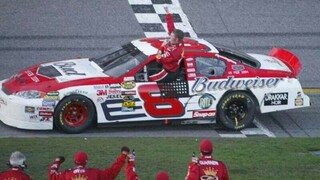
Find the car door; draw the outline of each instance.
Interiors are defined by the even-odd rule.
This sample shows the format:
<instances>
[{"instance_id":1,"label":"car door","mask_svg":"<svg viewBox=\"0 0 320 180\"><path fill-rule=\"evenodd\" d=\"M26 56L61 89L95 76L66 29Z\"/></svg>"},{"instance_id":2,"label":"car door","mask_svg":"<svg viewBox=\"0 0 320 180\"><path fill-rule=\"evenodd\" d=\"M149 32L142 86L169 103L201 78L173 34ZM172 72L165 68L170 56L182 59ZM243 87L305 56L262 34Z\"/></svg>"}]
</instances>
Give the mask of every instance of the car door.
<instances>
[{"instance_id":1,"label":"car door","mask_svg":"<svg viewBox=\"0 0 320 180\"><path fill-rule=\"evenodd\" d=\"M167 91L162 91L163 87L167 87L170 91L184 90L186 97L188 93L188 88L184 87L183 89L181 84L187 84L185 78L181 78L183 81L179 79L179 80L172 82L165 83L151 82L149 76L161 70L161 64L158 64L154 58L150 60L137 69L134 75L135 88L133 89L135 94L135 103L130 112L123 112L126 113L135 114L139 112L140 115L144 114L145 116L137 118L130 118L130 121L156 120L165 119L170 119L183 118L185 114L184 104L180 100L180 96L170 96L166 95ZM183 77L184 75L184 69L180 69Z\"/></svg>"},{"instance_id":2,"label":"car door","mask_svg":"<svg viewBox=\"0 0 320 180\"><path fill-rule=\"evenodd\" d=\"M190 89L189 93L192 98L190 100L186 108L190 112L189 116L194 119L206 119L215 117L216 113L216 107L218 103L218 99L221 97L224 92L220 91L211 91L212 86L219 84L221 80L225 79L227 70L227 63L222 59L218 57L213 54L203 54L201 55L197 55L187 58L186 59L186 69L187 77Z\"/></svg>"}]
</instances>

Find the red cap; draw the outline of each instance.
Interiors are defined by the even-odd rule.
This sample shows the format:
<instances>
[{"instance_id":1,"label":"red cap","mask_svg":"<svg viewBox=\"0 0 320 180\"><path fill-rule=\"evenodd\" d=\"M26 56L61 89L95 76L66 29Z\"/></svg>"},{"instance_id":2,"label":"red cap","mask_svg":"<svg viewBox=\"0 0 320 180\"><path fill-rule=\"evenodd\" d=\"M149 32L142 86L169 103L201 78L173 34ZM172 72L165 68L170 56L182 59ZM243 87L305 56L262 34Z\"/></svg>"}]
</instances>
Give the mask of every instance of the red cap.
<instances>
[{"instance_id":1,"label":"red cap","mask_svg":"<svg viewBox=\"0 0 320 180\"><path fill-rule=\"evenodd\" d=\"M169 176L167 172L164 171L160 171L157 173L156 180L169 180Z\"/></svg>"},{"instance_id":2,"label":"red cap","mask_svg":"<svg viewBox=\"0 0 320 180\"><path fill-rule=\"evenodd\" d=\"M212 142L208 139L203 139L200 144L200 152L207 153L207 154L211 154L213 150L213 146Z\"/></svg>"},{"instance_id":3,"label":"red cap","mask_svg":"<svg viewBox=\"0 0 320 180\"><path fill-rule=\"evenodd\" d=\"M81 151L77 152L74 158L75 163L81 165L85 165L87 162L88 158L86 153Z\"/></svg>"}]
</instances>

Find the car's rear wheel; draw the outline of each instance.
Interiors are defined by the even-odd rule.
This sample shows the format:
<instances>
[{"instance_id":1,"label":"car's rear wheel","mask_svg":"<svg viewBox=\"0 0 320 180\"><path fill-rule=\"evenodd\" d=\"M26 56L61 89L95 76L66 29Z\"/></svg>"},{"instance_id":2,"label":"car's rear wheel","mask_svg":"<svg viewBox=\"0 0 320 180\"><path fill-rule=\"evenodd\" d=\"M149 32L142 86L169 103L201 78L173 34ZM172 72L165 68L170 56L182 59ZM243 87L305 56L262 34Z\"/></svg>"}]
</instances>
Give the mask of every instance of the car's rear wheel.
<instances>
[{"instance_id":1,"label":"car's rear wheel","mask_svg":"<svg viewBox=\"0 0 320 180\"><path fill-rule=\"evenodd\" d=\"M255 110L255 102L251 95L243 91L235 91L229 93L222 97L222 98L219 103L217 108L218 110L218 119L219 123L228 128L228 129L239 130L247 127L252 124L253 120L254 120Z\"/></svg>"},{"instance_id":2,"label":"car's rear wheel","mask_svg":"<svg viewBox=\"0 0 320 180\"><path fill-rule=\"evenodd\" d=\"M94 121L95 113L95 111L93 103L87 98L83 96L79 95L72 95L63 99L57 106L54 113L54 122L56 126L57 127L61 130L67 133L79 133L84 131L91 126Z\"/></svg>"}]
</instances>

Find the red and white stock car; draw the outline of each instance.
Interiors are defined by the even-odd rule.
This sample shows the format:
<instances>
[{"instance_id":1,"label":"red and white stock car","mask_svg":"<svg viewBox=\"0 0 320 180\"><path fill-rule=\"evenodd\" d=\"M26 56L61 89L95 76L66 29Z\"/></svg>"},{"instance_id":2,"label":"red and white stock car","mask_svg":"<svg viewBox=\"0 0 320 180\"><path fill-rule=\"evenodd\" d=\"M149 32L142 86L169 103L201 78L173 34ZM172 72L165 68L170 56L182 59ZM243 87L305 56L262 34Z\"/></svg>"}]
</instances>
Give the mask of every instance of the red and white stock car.
<instances>
[{"instance_id":1,"label":"red and white stock car","mask_svg":"<svg viewBox=\"0 0 320 180\"><path fill-rule=\"evenodd\" d=\"M93 124L165 120L182 123L214 123L218 121L229 129L243 129L252 123L256 111L263 113L305 107L310 105L309 97L305 95L297 77L301 69L301 64L298 58L289 51L279 48L273 48L268 55L254 54L248 54L210 43L201 39L194 39L184 38L185 53L176 81L158 83L149 81L147 77L160 67L156 62L156 56L159 48L165 38L146 38L133 41L127 44L109 51L104 57L88 59L75 59L45 63L26 68L10 78L0 81L0 120L8 125L23 129L53 129L55 126L67 133L78 133L83 131Z\"/></svg>"}]
</instances>

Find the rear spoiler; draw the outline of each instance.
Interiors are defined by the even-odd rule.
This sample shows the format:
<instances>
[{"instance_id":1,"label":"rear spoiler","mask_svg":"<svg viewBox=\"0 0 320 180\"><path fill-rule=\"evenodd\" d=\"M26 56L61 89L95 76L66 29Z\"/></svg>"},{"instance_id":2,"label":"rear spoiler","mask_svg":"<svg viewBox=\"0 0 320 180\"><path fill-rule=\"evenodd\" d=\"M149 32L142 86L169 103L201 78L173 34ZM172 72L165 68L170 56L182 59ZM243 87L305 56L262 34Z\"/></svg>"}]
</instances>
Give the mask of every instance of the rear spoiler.
<instances>
[{"instance_id":1,"label":"rear spoiler","mask_svg":"<svg viewBox=\"0 0 320 180\"><path fill-rule=\"evenodd\" d=\"M280 60L288 66L292 72L292 74L295 78L300 73L302 66L301 62L299 61L298 57L289 51L281 48L272 48L268 55L276 58Z\"/></svg>"}]
</instances>

